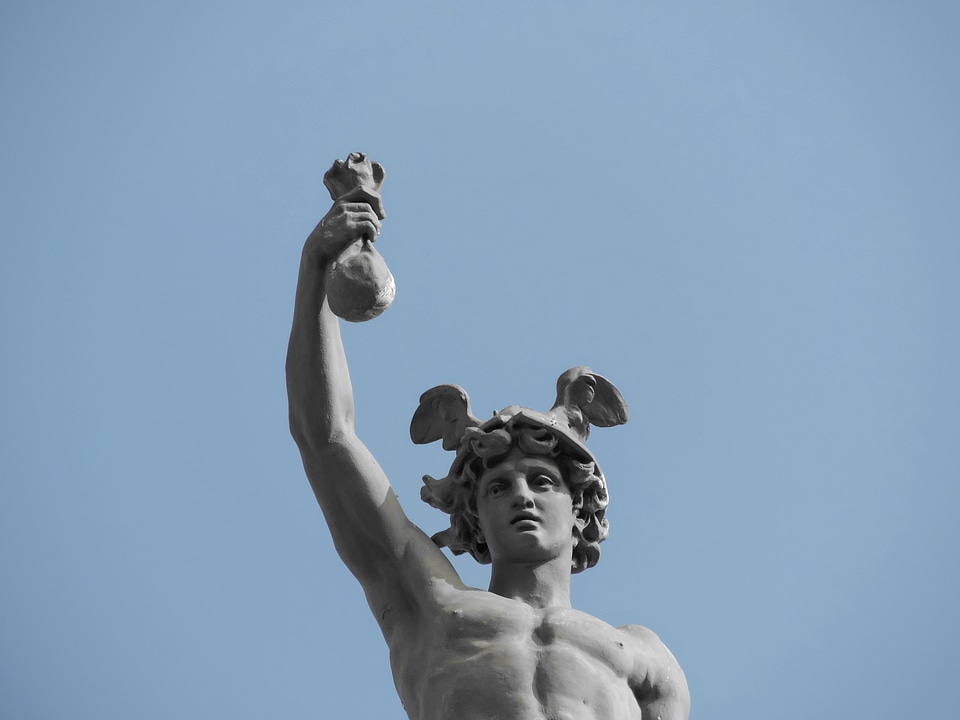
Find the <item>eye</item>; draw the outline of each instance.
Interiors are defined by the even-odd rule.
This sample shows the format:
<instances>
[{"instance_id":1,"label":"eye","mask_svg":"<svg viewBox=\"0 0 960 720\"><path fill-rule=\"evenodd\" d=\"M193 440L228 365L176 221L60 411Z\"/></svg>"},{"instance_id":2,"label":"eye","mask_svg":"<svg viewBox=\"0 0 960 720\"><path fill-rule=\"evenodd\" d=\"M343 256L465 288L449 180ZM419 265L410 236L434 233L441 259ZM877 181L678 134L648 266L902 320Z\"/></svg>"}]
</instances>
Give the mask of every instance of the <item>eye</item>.
<instances>
[{"instance_id":1,"label":"eye","mask_svg":"<svg viewBox=\"0 0 960 720\"><path fill-rule=\"evenodd\" d=\"M550 488L558 486L558 481L551 477L546 475L539 475L534 478L533 484L535 487L542 488Z\"/></svg>"},{"instance_id":2,"label":"eye","mask_svg":"<svg viewBox=\"0 0 960 720\"><path fill-rule=\"evenodd\" d=\"M495 483L488 486L487 492L488 496L495 497L500 495L505 491L505 486L501 483Z\"/></svg>"}]
</instances>

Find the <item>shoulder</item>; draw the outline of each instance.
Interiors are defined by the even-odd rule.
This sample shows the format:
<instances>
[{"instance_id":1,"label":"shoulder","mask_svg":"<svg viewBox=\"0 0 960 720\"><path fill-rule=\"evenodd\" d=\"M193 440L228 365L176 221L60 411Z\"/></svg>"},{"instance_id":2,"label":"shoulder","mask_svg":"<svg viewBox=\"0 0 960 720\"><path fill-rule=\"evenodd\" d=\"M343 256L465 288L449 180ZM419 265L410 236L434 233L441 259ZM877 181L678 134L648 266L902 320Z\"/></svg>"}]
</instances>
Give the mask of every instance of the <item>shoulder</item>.
<instances>
[{"instance_id":1,"label":"shoulder","mask_svg":"<svg viewBox=\"0 0 960 720\"><path fill-rule=\"evenodd\" d=\"M625 643L637 657L652 669L675 665L679 667L676 660L670 651L655 632L646 627L634 624L622 626L616 629L625 637Z\"/></svg>"},{"instance_id":2,"label":"shoulder","mask_svg":"<svg viewBox=\"0 0 960 720\"><path fill-rule=\"evenodd\" d=\"M660 660L673 659L672 655L656 633L645 626L634 624L627 624L616 629L628 639L629 647L638 652L648 656L653 660Z\"/></svg>"},{"instance_id":3,"label":"shoulder","mask_svg":"<svg viewBox=\"0 0 960 720\"><path fill-rule=\"evenodd\" d=\"M667 717L687 718L689 714L690 697L685 675L674 655L653 631L643 626L630 624L618 628L633 656L634 663L630 678L630 683L642 707L651 702L658 707L669 708Z\"/></svg>"},{"instance_id":4,"label":"shoulder","mask_svg":"<svg viewBox=\"0 0 960 720\"><path fill-rule=\"evenodd\" d=\"M646 627L636 624L629 624L621 626L617 629L630 637L635 642L641 644L654 643L663 645L658 636L653 631Z\"/></svg>"}]
</instances>

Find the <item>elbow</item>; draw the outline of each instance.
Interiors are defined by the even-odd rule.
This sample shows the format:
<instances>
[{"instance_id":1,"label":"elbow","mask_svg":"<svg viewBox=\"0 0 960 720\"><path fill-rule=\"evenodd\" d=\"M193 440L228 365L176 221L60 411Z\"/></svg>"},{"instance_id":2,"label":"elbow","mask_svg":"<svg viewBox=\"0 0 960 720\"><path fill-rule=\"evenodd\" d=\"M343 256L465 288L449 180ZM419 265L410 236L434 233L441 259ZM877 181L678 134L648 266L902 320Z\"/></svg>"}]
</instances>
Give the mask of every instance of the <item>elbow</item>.
<instances>
[{"instance_id":1,"label":"elbow","mask_svg":"<svg viewBox=\"0 0 960 720\"><path fill-rule=\"evenodd\" d=\"M296 445L302 449L309 444L309 435L302 424L291 409L289 416L289 431Z\"/></svg>"},{"instance_id":2,"label":"elbow","mask_svg":"<svg viewBox=\"0 0 960 720\"><path fill-rule=\"evenodd\" d=\"M288 381L288 423L290 434L301 451L314 450L340 444L355 436L352 408L339 405L312 388L301 388Z\"/></svg>"},{"instance_id":3,"label":"elbow","mask_svg":"<svg viewBox=\"0 0 960 720\"><path fill-rule=\"evenodd\" d=\"M289 429L292 437L302 454L317 455L334 448L349 444L355 437L351 424L343 423L317 422L291 406L289 414Z\"/></svg>"}]
</instances>

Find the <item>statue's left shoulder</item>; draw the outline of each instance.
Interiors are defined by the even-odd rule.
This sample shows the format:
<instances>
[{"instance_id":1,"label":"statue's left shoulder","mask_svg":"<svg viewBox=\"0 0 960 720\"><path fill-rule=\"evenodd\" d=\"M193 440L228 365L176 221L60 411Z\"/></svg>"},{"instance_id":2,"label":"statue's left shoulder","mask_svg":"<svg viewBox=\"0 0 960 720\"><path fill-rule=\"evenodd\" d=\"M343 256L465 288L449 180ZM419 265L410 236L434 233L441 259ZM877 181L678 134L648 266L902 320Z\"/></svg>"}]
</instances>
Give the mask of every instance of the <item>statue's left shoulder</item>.
<instances>
[{"instance_id":1,"label":"statue's left shoulder","mask_svg":"<svg viewBox=\"0 0 960 720\"><path fill-rule=\"evenodd\" d=\"M690 697L685 675L674 655L653 631L643 626L631 624L617 628L625 637L634 659L633 668L629 681L639 704L644 709L656 709L655 717L659 716L664 720L685 720L689 717Z\"/></svg>"}]
</instances>

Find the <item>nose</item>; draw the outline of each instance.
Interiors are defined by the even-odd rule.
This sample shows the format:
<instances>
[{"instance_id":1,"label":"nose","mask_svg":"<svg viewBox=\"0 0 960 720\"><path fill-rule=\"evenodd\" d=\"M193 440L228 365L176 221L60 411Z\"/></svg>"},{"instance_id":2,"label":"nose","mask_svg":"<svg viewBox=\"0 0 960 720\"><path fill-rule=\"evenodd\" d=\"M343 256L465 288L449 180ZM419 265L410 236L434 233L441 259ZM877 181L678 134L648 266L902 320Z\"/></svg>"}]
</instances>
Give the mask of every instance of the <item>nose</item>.
<instances>
[{"instance_id":1,"label":"nose","mask_svg":"<svg viewBox=\"0 0 960 720\"><path fill-rule=\"evenodd\" d=\"M514 485L514 506L524 508L533 507L534 503L533 493L531 488L525 479L519 478Z\"/></svg>"}]
</instances>

